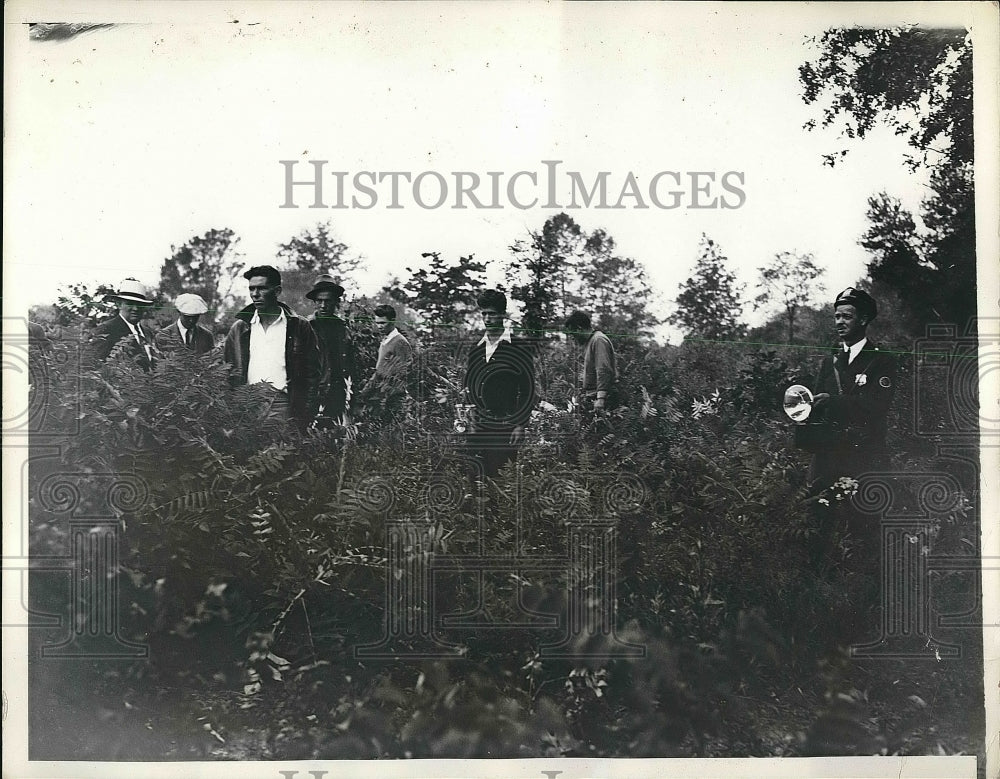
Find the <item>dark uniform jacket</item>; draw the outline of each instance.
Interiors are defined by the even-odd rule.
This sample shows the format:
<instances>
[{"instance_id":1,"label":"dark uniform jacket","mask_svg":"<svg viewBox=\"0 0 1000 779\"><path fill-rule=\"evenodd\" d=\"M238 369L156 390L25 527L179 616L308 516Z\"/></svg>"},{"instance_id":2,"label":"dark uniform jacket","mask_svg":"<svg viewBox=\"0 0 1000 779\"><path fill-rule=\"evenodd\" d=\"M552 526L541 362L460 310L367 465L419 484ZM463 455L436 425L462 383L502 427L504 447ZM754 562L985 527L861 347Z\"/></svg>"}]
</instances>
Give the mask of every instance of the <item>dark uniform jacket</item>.
<instances>
[{"instance_id":1,"label":"dark uniform jacket","mask_svg":"<svg viewBox=\"0 0 1000 779\"><path fill-rule=\"evenodd\" d=\"M323 406L324 415L330 417L340 417L346 409L346 379L354 374L353 348L346 321L335 315L319 317L314 313L308 319L318 339L321 356L321 375L319 385L319 401Z\"/></svg>"},{"instance_id":2,"label":"dark uniform jacket","mask_svg":"<svg viewBox=\"0 0 1000 779\"><path fill-rule=\"evenodd\" d=\"M881 350L869 340L849 365L848 354L840 347L822 362L814 388L815 393L828 393L831 398L809 417L810 426L822 423L826 432L811 449L814 453L811 478L815 482L832 482L841 476L856 476L868 470L877 470L885 465L887 418L895 390L898 369L894 356Z\"/></svg>"},{"instance_id":3,"label":"dark uniform jacket","mask_svg":"<svg viewBox=\"0 0 1000 779\"><path fill-rule=\"evenodd\" d=\"M292 415L301 427L307 426L315 415L320 374L320 356L316 336L309 322L296 314L284 304L279 303L287 318L285 349L285 363L287 378L287 391ZM251 304L236 314L236 320L225 339L224 350L225 359L231 366L230 382L234 386L246 384L249 362L251 323L255 310Z\"/></svg>"},{"instance_id":4,"label":"dark uniform jacket","mask_svg":"<svg viewBox=\"0 0 1000 779\"><path fill-rule=\"evenodd\" d=\"M477 343L468 353L464 385L470 401L476 408L476 429L480 431L491 430L502 431L526 424L536 402L534 369L532 352L527 342L514 337L511 342L501 341L488 363L485 358L486 347L485 343Z\"/></svg>"},{"instance_id":5,"label":"dark uniform jacket","mask_svg":"<svg viewBox=\"0 0 1000 779\"><path fill-rule=\"evenodd\" d=\"M136 326L149 350L139 344L128 325L119 314L95 327L88 346L89 354L95 362L104 362L118 343L126 339L126 353L148 371L151 367L150 357L154 344L150 331L140 322Z\"/></svg>"},{"instance_id":6,"label":"dark uniform jacket","mask_svg":"<svg viewBox=\"0 0 1000 779\"><path fill-rule=\"evenodd\" d=\"M154 339L155 345L162 352L166 353L187 347L182 339L178 325L176 321L156 332ZM197 323L193 329L193 339L192 350L199 355L209 352L214 346L214 336L209 330Z\"/></svg>"}]
</instances>

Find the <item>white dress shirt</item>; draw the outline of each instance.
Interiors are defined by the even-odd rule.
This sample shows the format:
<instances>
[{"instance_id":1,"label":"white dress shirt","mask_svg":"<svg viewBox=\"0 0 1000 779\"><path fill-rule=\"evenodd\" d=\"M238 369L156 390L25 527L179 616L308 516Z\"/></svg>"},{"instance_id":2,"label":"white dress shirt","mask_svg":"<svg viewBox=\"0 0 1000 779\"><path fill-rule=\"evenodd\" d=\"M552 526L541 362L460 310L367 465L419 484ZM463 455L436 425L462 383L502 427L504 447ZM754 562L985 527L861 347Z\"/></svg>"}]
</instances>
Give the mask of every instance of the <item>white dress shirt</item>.
<instances>
[{"instance_id":1,"label":"white dress shirt","mask_svg":"<svg viewBox=\"0 0 1000 779\"><path fill-rule=\"evenodd\" d=\"M148 359L152 361L152 356L149 337L140 325L134 325L122 316L121 319L127 325L137 343L144 351Z\"/></svg>"},{"instance_id":2,"label":"white dress shirt","mask_svg":"<svg viewBox=\"0 0 1000 779\"><path fill-rule=\"evenodd\" d=\"M176 322L180 335L182 343L186 344L186 340L187 328L185 328L179 319Z\"/></svg>"},{"instance_id":3,"label":"white dress shirt","mask_svg":"<svg viewBox=\"0 0 1000 779\"><path fill-rule=\"evenodd\" d=\"M867 338L862 338L861 340L850 346L845 343L843 345L844 351L848 353L848 364L852 363L857 356L864 347L867 342Z\"/></svg>"},{"instance_id":4,"label":"white dress shirt","mask_svg":"<svg viewBox=\"0 0 1000 779\"><path fill-rule=\"evenodd\" d=\"M247 384L266 382L279 391L284 391L287 387L287 376L285 360L285 346L287 326L287 319L282 309L277 319L265 329L260 321L259 312L255 311L250 323L250 336Z\"/></svg>"},{"instance_id":5,"label":"white dress shirt","mask_svg":"<svg viewBox=\"0 0 1000 779\"><path fill-rule=\"evenodd\" d=\"M512 338L509 324L507 325L499 338L495 341L491 341L485 333L479 344L485 344L485 362L489 362L502 341L506 341L508 343L512 343Z\"/></svg>"},{"instance_id":6,"label":"white dress shirt","mask_svg":"<svg viewBox=\"0 0 1000 779\"><path fill-rule=\"evenodd\" d=\"M383 338L380 343L380 352L396 337L401 335L397 328L395 328Z\"/></svg>"}]
</instances>

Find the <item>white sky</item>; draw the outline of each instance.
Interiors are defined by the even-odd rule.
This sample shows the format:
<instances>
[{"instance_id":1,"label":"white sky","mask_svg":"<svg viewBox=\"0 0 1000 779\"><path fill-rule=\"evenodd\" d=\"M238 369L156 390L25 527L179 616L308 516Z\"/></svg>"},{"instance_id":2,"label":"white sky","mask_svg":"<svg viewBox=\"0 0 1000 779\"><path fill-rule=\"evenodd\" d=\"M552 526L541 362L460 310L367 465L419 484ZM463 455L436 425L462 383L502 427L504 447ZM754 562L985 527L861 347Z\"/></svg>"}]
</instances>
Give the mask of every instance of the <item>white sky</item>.
<instances>
[{"instance_id":1,"label":"white sky","mask_svg":"<svg viewBox=\"0 0 1000 779\"><path fill-rule=\"evenodd\" d=\"M283 210L283 159L328 159L327 170L476 171L543 170L541 160L558 159L588 179L607 169L615 194L629 171L644 181L661 170L744 171L746 204L738 210L569 210L586 231L602 226L617 240L620 251L644 262L656 291L668 302L691 272L702 231L719 243L743 281L754 283L757 268L781 250L812 252L827 271L827 288L834 292L861 277L868 258L856 242L865 227L866 198L884 189L916 211L926 183L902 165L905 142L885 131L864 140L834 170L823 166L821 155L846 146L833 130L806 132L801 126L819 113L801 103L797 67L816 53L803 40L835 23L860 20L858 7L833 10L809 6L617 6L436 5L401 14L397 7L289 4L279 9L261 2L239 13L217 3L185 16L167 3L140 8L151 21L96 31L62 42L27 42L27 27L8 24L5 110L5 285L31 303L53 301L58 287L71 281L116 282L129 274L154 285L169 248L213 227L234 229L249 262L271 262L278 244L321 218L332 217L340 239L369 263L360 291L371 292L432 249L452 258L472 252L498 276L509 245L558 210L422 210L406 195L403 210Z\"/></svg>"}]
</instances>

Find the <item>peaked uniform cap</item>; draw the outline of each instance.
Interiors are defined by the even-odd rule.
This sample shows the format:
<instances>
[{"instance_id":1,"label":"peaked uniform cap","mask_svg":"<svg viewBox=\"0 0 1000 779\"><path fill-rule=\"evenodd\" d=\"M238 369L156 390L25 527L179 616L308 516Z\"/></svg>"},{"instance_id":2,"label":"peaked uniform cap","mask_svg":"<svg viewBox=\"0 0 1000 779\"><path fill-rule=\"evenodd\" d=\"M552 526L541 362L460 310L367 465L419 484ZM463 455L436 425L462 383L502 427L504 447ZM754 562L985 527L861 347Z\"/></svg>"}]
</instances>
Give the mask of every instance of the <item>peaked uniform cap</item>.
<instances>
[{"instance_id":1,"label":"peaked uniform cap","mask_svg":"<svg viewBox=\"0 0 1000 779\"><path fill-rule=\"evenodd\" d=\"M877 306L876 302L868 293L853 287L848 287L837 295L834 304L835 308L840 305L853 305L860 315L873 319L877 314Z\"/></svg>"}]
</instances>

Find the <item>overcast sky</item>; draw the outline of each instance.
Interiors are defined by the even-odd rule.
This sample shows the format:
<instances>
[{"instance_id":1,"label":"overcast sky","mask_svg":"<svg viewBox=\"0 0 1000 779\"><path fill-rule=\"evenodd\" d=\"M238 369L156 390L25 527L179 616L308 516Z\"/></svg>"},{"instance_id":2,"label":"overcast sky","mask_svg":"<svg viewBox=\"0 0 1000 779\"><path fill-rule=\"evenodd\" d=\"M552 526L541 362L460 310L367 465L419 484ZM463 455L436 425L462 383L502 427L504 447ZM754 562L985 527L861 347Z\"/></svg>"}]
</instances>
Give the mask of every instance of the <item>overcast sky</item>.
<instances>
[{"instance_id":1,"label":"overcast sky","mask_svg":"<svg viewBox=\"0 0 1000 779\"><path fill-rule=\"evenodd\" d=\"M819 112L802 104L797 67L817 53L805 40L838 22L865 21L863 8L767 4L759 6L447 5L410 8L325 4L258 5L238 16L217 5L183 16L162 9L156 20L98 30L61 42L28 41L28 27L8 25L5 115L5 286L30 302L52 302L60 285L75 281L114 283L129 274L154 285L171 246L214 227L234 229L249 262L273 262L277 244L320 219L332 218L339 238L368 261L360 292L371 292L432 249L452 258L473 252L498 278L509 244L559 211L544 208L487 210L420 209L404 191L402 210L387 210L388 182L378 187L382 200L374 210L283 209L283 159L328 160L327 170L478 172L544 171L542 160L558 160L587 180L607 170L612 201L630 171L644 187L658 171L741 171L746 202L737 209L579 209L568 212L588 231L602 226L617 240L620 251L644 262L656 291L668 302L692 269L701 232L718 242L742 280L752 284L759 266L781 251L813 252L832 293L862 277L867 259L859 245L868 197L884 189L916 211L927 181L903 167L904 141L883 131L850 146L852 153L834 169L823 166L822 154L849 146L834 130L806 132L802 125Z\"/></svg>"}]
</instances>

